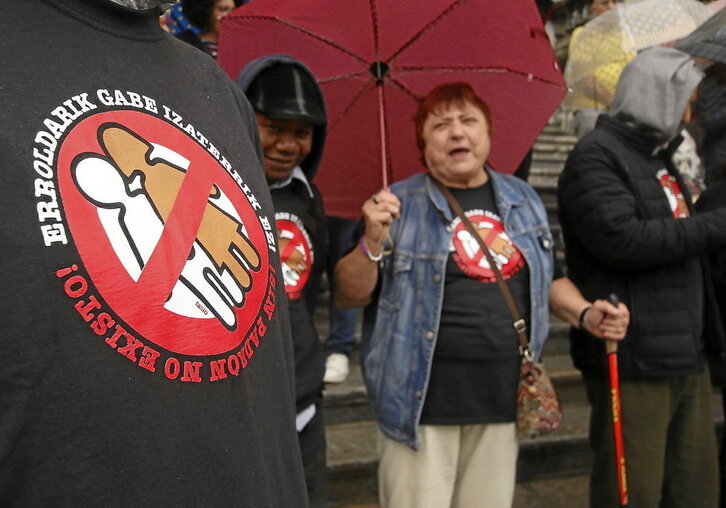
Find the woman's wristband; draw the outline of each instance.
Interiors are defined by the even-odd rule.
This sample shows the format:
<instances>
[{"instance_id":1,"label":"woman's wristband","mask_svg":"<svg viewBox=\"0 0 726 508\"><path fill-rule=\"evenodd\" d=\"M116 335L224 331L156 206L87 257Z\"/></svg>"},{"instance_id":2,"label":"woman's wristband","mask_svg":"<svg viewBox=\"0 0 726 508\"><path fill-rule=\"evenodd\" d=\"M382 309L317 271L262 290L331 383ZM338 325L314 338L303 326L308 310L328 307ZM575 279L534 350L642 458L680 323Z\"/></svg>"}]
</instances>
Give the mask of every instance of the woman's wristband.
<instances>
[{"instance_id":1,"label":"woman's wristband","mask_svg":"<svg viewBox=\"0 0 726 508\"><path fill-rule=\"evenodd\" d=\"M583 309L580 314L578 320L578 329L583 331L587 331L586 327L585 326L585 317L587 313L590 309L592 305L589 305Z\"/></svg>"},{"instance_id":2,"label":"woman's wristband","mask_svg":"<svg viewBox=\"0 0 726 508\"><path fill-rule=\"evenodd\" d=\"M382 260L383 256L383 251L376 255L372 254L367 247L365 240L365 235L362 235L358 243L358 247L361 251L364 254L372 261L377 263Z\"/></svg>"}]
</instances>

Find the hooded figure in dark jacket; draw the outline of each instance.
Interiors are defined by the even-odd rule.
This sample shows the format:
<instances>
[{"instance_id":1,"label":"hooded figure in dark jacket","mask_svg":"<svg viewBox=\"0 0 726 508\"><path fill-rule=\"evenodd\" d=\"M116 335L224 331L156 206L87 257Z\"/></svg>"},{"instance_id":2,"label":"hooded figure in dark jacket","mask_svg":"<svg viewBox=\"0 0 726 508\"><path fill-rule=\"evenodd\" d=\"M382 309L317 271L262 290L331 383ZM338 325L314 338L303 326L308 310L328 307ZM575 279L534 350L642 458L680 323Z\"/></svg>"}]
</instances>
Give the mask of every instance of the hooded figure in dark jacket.
<instances>
[{"instance_id":1,"label":"hooded figure in dark jacket","mask_svg":"<svg viewBox=\"0 0 726 508\"><path fill-rule=\"evenodd\" d=\"M631 322L627 336L619 345L622 409L628 488L631 506L717 506L718 480L709 376L703 354L714 345L704 340L706 310L712 303L707 296L703 255L726 245L726 208L693 216L691 197L670 157L680 142L681 123L689 121L694 93L703 76L687 55L674 49L654 48L641 53L624 69L609 114L600 116L595 130L582 139L571 153L559 181L558 200L570 277L590 300L615 292L631 310ZM595 454L590 493L592 506L616 506L618 502L604 342L573 329L571 333L571 350L575 365L583 372L592 409L589 441Z\"/></svg>"},{"instance_id":2,"label":"hooded figure in dark jacket","mask_svg":"<svg viewBox=\"0 0 726 508\"><path fill-rule=\"evenodd\" d=\"M726 78L726 64L716 64L720 67L717 71L711 67L700 88L697 102L698 120L705 132L703 150L708 186L696 204L696 210L701 213L726 206L726 133L726 95L724 85ZM709 364L713 384L722 387L722 404L726 415L726 249L722 249L710 255L710 272L715 298L711 299L715 305L710 315L711 319L707 323L707 336L716 346L709 356ZM726 504L726 435L722 437L719 459L720 464L721 506Z\"/></svg>"},{"instance_id":3,"label":"hooded figure in dark jacket","mask_svg":"<svg viewBox=\"0 0 726 508\"><path fill-rule=\"evenodd\" d=\"M300 61L285 55L273 55L253 60L240 73L237 83L247 96L255 112L264 158L265 173L273 200L281 263L289 305L294 349L298 435L311 507L323 507L325 503L325 459L326 449L322 402L324 355L314 324L314 317L321 276L325 268L328 246L326 223L320 192L312 181L322 157L327 121L324 99L313 75Z\"/></svg>"}]
</instances>

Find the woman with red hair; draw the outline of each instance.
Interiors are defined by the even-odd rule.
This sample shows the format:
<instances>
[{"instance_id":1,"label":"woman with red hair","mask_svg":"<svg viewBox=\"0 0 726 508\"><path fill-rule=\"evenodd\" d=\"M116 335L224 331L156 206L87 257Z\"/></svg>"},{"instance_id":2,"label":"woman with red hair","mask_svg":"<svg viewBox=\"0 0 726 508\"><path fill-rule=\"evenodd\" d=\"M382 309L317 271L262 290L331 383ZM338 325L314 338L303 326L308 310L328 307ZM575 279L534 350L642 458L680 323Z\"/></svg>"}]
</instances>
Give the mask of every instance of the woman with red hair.
<instances>
[{"instance_id":1,"label":"woman with red hair","mask_svg":"<svg viewBox=\"0 0 726 508\"><path fill-rule=\"evenodd\" d=\"M486 167L493 119L488 106L467 83L447 83L434 88L422 101L414 118L418 148L429 173L420 173L378 192L363 204L364 229L357 246L336 267L336 302L342 307L367 306L361 351L364 379L379 422L379 493L382 507L511 506L515 481L518 444L515 426L517 386L520 356L512 319L488 260L435 183L436 179L453 194L485 243L506 282L528 327L533 354L539 357L547 334L549 315L548 301L557 315L601 338L622 339L630 316L625 306L616 307L601 299L590 304L555 265L554 240L547 224L547 214L536 192L525 182Z\"/></svg>"}]
</instances>

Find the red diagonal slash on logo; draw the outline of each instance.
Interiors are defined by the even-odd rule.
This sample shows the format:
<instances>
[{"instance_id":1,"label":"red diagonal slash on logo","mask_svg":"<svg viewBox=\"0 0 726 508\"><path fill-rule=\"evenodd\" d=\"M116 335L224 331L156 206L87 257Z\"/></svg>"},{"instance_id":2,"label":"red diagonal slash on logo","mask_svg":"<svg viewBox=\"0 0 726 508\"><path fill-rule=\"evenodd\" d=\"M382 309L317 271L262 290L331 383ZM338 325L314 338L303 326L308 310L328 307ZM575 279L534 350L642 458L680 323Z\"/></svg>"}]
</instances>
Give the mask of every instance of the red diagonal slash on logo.
<instances>
[{"instance_id":1,"label":"red diagonal slash on logo","mask_svg":"<svg viewBox=\"0 0 726 508\"><path fill-rule=\"evenodd\" d=\"M280 256L283 261L288 259L296 248L303 242L303 237L302 232L298 230L293 233L293 236L289 240L284 250L282 251Z\"/></svg>"},{"instance_id":2,"label":"red diagonal slash on logo","mask_svg":"<svg viewBox=\"0 0 726 508\"><path fill-rule=\"evenodd\" d=\"M58 150L58 180L62 202L71 233L71 238L98 294L133 333L175 353L195 355L221 354L239 346L246 334L258 319L270 285L268 245L260 213L246 193L212 154L185 132L157 117L137 111L124 110L102 112L86 118L73 127ZM139 278L135 280L124 266L96 206L74 182L72 169L78 161L88 157L103 158L122 172L127 184L141 182L146 195L154 206L164 226L159 238L145 262ZM172 291L184 273L196 239L217 270L227 270L244 294L244 303L235 309L236 323L233 327L219 319L201 319L164 307ZM156 146L172 150L190 162L186 172L162 158L149 158ZM212 189L222 193L236 212L234 218L209 201Z\"/></svg>"},{"instance_id":3,"label":"red diagonal slash on logo","mask_svg":"<svg viewBox=\"0 0 726 508\"><path fill-rule=\"evenodd\" d=\"M491 241L496 238L499 232L496 229L492 228L488 230L488 232L483 239L484 243L487 247L489 246ZM484 255L485 254L479 248L473 258L474 263L478 264ZM477 235L480 230L484 228L479 228L477 232Z\"/></svg>"},{"instance_id":4,"label":"red diagonal slash on logo","mask_svg":"<svg viewBox=\"0 0 726 508\"><path fill-rule=\"evenodd\" d=\"M163 232L137 283L138 290L146 293L152 302L158 302L161 306L167 300L182 271L190 253L203 217L213 183L210 172L202 171L199 164L192 161L188 169L172 209L165 222Z\"/></svg>"}]
</instances>

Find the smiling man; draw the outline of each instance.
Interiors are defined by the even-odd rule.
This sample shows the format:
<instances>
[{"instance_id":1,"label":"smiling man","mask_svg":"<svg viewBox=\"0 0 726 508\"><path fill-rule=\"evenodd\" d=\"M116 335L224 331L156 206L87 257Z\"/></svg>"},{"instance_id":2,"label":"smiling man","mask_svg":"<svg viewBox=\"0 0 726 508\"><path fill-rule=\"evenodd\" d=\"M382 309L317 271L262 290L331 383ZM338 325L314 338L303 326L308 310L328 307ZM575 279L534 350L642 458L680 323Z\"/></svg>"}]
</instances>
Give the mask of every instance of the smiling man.
<instances>
[{"instance_id":1,"label":"smiling man","mask_svg":"<svg viewBox=\"0 0 726 508\"><path fill-rule=\"evenodd\" d=\"M264 155L264 166L274 205L282 268L289 305L294 348L298 434L306 480L310 506L322 508L325 504L325 432L322 411L324 356L314 322L314 317L321 276L325 268L328 249L328 236L321 195L312 182L322 155L326 131L326 113L322 94L311 72L299 61L284 55L275 55L258 59L248 64L241 72L237 82L247 96L254 109Z\"/></svg>"}]
</instances>

